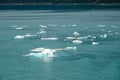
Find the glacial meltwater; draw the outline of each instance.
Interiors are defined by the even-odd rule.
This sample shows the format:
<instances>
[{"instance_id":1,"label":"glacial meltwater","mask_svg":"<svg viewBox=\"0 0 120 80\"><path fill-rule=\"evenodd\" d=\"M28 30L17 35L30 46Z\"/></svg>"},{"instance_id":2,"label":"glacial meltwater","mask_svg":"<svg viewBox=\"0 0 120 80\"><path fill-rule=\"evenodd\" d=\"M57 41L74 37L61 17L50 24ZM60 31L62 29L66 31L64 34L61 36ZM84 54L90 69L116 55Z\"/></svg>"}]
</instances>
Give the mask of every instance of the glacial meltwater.
<instances>
[{"instance_id":1,"label":"glacial meltwater","mask_svg":"<svg viewBox=\"0 0 120 80\"><path fill-rule=\"evenodd\" d=\"M46 6L41 9L38 5L39 9L36 7L31 10L28 4L26 9L21 5L19 9L12 7L12 9L9 9L9 6L5 5L3 9L0 10L0 80L120 80L120 7L116 7L112 6L109 9L109 6L103 7L100 9L93 7L84 8L79 6L79 8L74 6L74 9L69 9L73 7L68 4L69 8L64 5L58 6L54 5L58 7L52 9Z\"/></svg>"}]
</instances>

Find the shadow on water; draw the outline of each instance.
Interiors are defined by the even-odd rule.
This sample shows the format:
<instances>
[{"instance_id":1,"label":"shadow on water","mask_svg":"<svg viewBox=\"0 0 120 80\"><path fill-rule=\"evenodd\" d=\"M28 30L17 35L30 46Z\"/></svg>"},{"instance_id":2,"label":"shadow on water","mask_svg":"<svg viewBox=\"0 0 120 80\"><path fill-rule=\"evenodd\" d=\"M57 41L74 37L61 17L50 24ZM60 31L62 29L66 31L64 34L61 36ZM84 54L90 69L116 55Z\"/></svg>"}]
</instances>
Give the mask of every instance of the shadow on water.
<instances>
[{"instance_id":1,"label":"shadow on water","mask_svg":"<svg viewBox=\"0 0 120 80\"><path fill-rule=\"evenodd\" d=\"M120 9L120 5L119 4L117 5L111 4L113 5L101 5L91 4L83 5L85 4L76 5L72 5L74 4L68 5L64 4L58 5L54 4L56 5L43 5L45 4L39 5L19 5L15 4L17 5L0 5L0 9L2 10L6 10L4 9L9 10L40 10L38 9L45 10L82 10L97 9Z\"/></svg>"}]
</instances>

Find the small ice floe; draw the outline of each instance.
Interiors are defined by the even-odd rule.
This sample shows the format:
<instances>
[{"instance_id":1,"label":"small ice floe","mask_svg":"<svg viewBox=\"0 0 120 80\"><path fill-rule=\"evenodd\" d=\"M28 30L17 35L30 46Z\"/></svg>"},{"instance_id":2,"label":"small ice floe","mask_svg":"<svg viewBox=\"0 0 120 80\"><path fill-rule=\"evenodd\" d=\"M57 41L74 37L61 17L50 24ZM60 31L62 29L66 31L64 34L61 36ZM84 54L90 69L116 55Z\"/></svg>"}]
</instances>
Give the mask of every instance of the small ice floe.
<instances>
[{"instance_id":1,"label":"small ice floe","mask_svg":"<svg viewBox=\"0 0 120 80\"><path fill-rule=\"evenodd\" d=\"M40 34L45 34L47 32L45 31L41 31Z\"/></svg>"},{"instance_id":2,"label":"small ice floe","mask_svg":"<svg viewBox=\"0 0 120 80\"><path fill-rule=\"evenodd\" d=\"M28 33L24 35L17 35L13 38L18 39L30 38L35 36L37 35L33 35Z\"/></svg>"},{"instance_id":3,"label":"small ice floe","mask_svg":"<svg viewBox=\"0 0 120 80\"><path fill-rule=\"evenodd\" d=\"M22 27L17 27L14 29L18 30L22 30L24 28Z\"/></svg>"},{"instance_id":4,"label":"small ice floe","mask_svg":"<svg viewBox=\"0 0 120 80\"><path fill-rule=\"evenodd\" d=\"M75 36L79 36L80 34L79 33L75 31L76 32L73 32L74 37Z\"/></svg>"},{"instance_id":5,"label":"small ice floe","mask_svg":"<svg viewBox=\"0 0 120 80\"><path fill-rule=\"evenodd\" d=\"M98 37L94 36L91 36L91 38L96 39Z\"/></svg>"},{"instance_id":6,"label":"small ice floe","mask_svg":"<svg viewBox=\"0 0 120 80\"><path fill-rule=\"evenodd\" d=\"M76 50L78 48L75 46L70 46L68 47L62 49L64 50Z\"/></svg>"},{"instance_id":7,"label":"small ice floe","mask_svg":"<svg viewBox=\"0 0 120 80\"><path fill-rule=\"evenodd\" d=\"M33 35L28 33L23 36L26 38L32 37L37 35Z\"/></svg>"},{"instance_id":8,"label":"small ice floe","mask_svg":"<svg viewBox=\"0 0 120 80\"><path fill-rule=\"evenodd\" d=\"M74 24L71 26L75 27L78 25Z\"/></svg>"},{"instance_id":9,"label":"small ice floe","mask_svg":"<svg viewBox=\"0 0 120 80\"><path fill-rule=\"evenodd\" d=\"M42 28L46 28L48 26L44 25L40 24L42 25L38 25Z\"/></svg>"},{"instance_id":10,"label":"small ice floe","mask_svg":"<svg viewBox=\"0 0 120 80\"><path fill-rule=\"evenodd\" d=\"M41 38L41 40L57 40L59 39L55 37L52 37L48 38Z\"/></svg>"},{"instance_id":11,"label":"small ice floe","mask_svg":"<svg viewBox=\"0 0 120 80\"><path fill-rule=\"evenodd\" d=\"M66 37L66 39L71 40L75 39L75 37Z\"/></svg>"},{"instance_id":12,"label":"small ice floe","mask_svg":"<svg viewBox=\"0 0 120 80\"><path fill-rule=\"evenodd\" d=\"M79 44L83 42L84 41L76 40L71 41L76 44Z\"/></svg>"},{"instance_id":13,"label":"small ice floe","mask_svg":"<svg viewBox=\"0 0 120 80\"><path fill-rule=\"evenodd\" d=\"M108 35L106 34L104 34L99 36L102 38L107 38Z\"/></svg>"},{"instance_id":14,"label":"small ice floe","mask_svg":"<svg viewBox=\"0 0 120 80\"><path fill-rule=\"evenodd\" d=\"M98 45L100 43L98 42L92 42L92 45Z\"/></svg>"},{"instance_id":15,"label":"small ice floe","mask_svg":"<svg viewBox=\"0 0 120 80\"><path fill-rule=\"evenodd\" d=\"M46 30L42 28L43 29L39 29L39 32L37 33L42 34L46 33Z\"/></svg>"},{"instance_id":16,"label":"small ice floe","mask_svg":"<svg viewBox=\"0 0 120 80\"><path fill-rule=\"evenodd\" d=\"M86 36L82 37L66 37L66 40L83 40L89 38Z\"/></svg>"},{"instance_id":17,"label":"small ice floe","mask_svg":"<svg viewBox=\"0 0 120 80\"><path fill-rule=\"evenodd\" d=\"M100 24L96 26L100 27L101 27L101 28L106 26L107 25Z\"/></svg>"},{"instance_id":18,"label":"small ice floe","mask_svg":"<svg viewBox=\"0 0 120 80\"><path fill-rule=\"evenodd\" d=\"M17 35L13 38L18 39L24 39L25 38L24 35Z\"/></svg>"}]
</instances>

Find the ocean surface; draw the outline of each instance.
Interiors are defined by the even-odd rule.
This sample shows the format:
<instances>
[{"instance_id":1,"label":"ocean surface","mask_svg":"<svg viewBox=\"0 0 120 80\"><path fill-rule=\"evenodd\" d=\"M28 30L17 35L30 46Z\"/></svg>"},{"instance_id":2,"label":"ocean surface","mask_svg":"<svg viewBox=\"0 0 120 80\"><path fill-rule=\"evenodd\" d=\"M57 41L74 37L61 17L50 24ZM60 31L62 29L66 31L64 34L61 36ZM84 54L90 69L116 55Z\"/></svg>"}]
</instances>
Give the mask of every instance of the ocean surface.
<instances>
[{"instance_id":1,"label":"ocean surface","mask_svg":"<svg viewBox=\"0 0 120 80\"><path fill-rule=\"evenodd\" d=\"M64 9L64 5L61 10L54 9L50 9L24 10L24 8L19 10L15 9L10 9L9 11L9 6L7 6L7 9L1 9L0 12L0 80L120 80L120 10L118 7L114 8L110 7L109 9L96 9L95 6L89 10L85 9L80 9L76 10L72 9ZM33 50L40 48L43 51L34 52ZM49 56L43 54L52 54Z\"/></svg>"}]
</instances>

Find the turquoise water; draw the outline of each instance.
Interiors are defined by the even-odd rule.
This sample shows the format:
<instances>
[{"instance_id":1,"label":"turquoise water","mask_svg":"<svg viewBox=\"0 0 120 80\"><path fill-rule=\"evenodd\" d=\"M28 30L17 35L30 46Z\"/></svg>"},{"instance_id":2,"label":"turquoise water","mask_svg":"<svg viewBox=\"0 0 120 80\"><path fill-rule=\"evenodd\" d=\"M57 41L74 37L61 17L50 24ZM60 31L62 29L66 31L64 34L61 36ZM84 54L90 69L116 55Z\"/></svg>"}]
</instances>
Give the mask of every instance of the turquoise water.
<instances>
[{"instance_id":1,"label":"turquoise water","mask_svg":"<svg viewBox=\"0 0 120 80\"><path fill-rule=\"evenodd\" d=\"M107 10L101 9L103 10L90 9L92 10L80 10L76 11L72 10L62 10L59 11L55 10L26 10L28 11L22 10L1 10L0 13L0 80L120 80L120 48L119 50L120 44L120 10L115 10L111 9ZM42 57L37 57L33 55L31 56L25 56L27 57L23 56L32 52L30 50L34 49L39 47L47 49L56 49L70 47L76 47L76 50L63 50L55 52L55 57L51 57L47 59L47 60ZM48 38L52 38L53 39L48 39ZM74 39L69 39L72 38Z\"/></svg>"}]
</instances>

